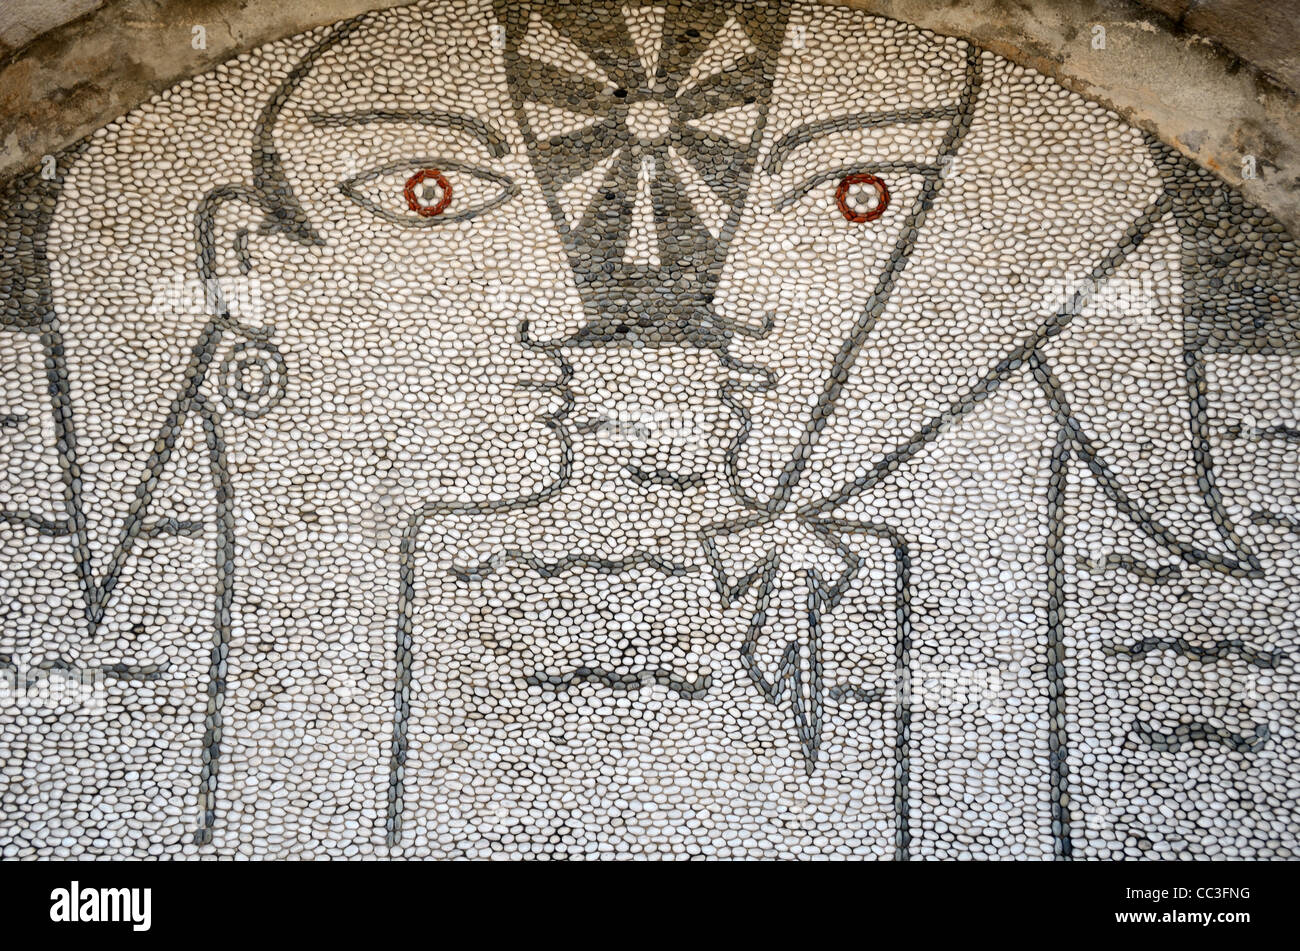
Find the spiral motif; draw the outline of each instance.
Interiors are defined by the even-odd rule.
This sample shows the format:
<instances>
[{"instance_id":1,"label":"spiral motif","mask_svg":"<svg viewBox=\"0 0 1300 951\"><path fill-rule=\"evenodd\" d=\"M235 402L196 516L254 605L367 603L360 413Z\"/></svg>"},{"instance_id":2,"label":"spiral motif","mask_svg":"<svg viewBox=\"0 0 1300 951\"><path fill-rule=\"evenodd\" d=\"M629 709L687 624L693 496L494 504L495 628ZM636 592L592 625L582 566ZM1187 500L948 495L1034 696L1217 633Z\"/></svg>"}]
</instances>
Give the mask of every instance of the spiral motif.
<instances>
[{"instance_id":1,"label":"spiral motif","mask_svg":"<svg viewBox=\"0 0 1300 951\"><path fill-rule=\"evenodd\" d=\"M227 408L246 418L253 419L263 416L278 404L286 392L288 377L284 357L274 345L264 342L244 342L235 346L222 363L219 372L220 397Z\"/></svg>"}]
</instances>

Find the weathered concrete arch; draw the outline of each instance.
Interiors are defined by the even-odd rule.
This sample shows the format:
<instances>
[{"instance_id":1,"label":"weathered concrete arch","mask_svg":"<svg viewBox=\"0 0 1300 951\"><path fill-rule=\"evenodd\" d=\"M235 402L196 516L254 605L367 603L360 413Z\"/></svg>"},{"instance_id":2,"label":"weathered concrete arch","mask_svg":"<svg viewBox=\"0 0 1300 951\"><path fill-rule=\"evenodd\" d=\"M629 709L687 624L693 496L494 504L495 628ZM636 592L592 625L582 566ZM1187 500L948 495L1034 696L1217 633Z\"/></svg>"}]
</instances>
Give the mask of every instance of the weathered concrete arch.
<instances>
[{"instance_id":1,"label":"weathered concrete arch","mask_svg":"<svg viewBox=\"0 0 1300 951\"><path fill-rule=\"evenodd\" d=\"M1020 5L987 0L941 5L915 0L838 0L944 34L960 36L1042 73L1119 113L1231 183L1295 230L1300 229L1300 73L1296 63L1295 3L1244 4L1235 0L1084 0L1038 0ZM236 0L106 0L73 0L63 3L10 3L0 26L0 134L0 176L12 175L112 120L159 91L256 46L369 10L401 5L405 0L313 0L305 3L249 4ZM1244 157L1254 156L1258 178L1242 180ZM205 27L206 50L191 47L194 26ZM1092 49L1096 26L1106 29L1106 50Z\"/></svg>"}]
</instances>

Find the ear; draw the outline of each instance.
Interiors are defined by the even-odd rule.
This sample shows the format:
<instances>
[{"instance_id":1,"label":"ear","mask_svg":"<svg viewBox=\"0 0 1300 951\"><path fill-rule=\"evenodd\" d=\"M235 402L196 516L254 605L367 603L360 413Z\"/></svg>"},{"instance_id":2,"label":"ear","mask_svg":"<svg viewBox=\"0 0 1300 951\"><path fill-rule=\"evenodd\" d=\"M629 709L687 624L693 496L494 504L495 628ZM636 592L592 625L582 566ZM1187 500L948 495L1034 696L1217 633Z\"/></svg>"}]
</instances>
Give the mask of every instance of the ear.
<instances>
[{"instance_id":1,"label":"ear","mask_svg":"<svg viewBox=\"0 0 1300 951\"><path fill-rule=\"evenodd\" d=\"M240 185L221 185L207 192L196 213L196 230L199 277L206 291L209 313L220 319L228 318L243 333L255 337L266 334L267 310L257 289L258 258L267 254L267 243L311 243L313 237L308 229L300 236L285 228L276 216L271 202L255 189Z\"/></svg>"}]
</instances>

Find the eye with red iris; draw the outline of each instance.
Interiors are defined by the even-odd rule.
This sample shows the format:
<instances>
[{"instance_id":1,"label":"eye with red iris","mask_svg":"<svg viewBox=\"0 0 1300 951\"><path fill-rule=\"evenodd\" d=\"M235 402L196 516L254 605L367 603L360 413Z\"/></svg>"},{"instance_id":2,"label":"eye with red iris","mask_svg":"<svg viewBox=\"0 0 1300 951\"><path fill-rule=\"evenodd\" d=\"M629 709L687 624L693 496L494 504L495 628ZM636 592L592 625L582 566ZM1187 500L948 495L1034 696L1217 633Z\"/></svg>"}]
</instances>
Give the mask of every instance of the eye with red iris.
<instances>
[{"instance_id":1,"label":"eye with red iris","mask_svg":"<svg viewBox=\"0 0 1300 951\"><path fill-rule=\"evenodd\" d=\"M406 227L435 227L468 220L502 205L519 193L519 187L511 178L492 169L475 166L453 159L428 156L372 168L339 184L340 192L363 209L389 222Z\"/></svg>"},{"instance_id":2,"label":"eye with red iris","mask_svg":"<svg viewBox=\"0 0 1300 951\"><path fill-rule=\"evenodd\" d=\"M440 170L432 168L425 168L416 172L407 179L403 192L408 208L422 217L431 218L440 215L450 206L453 193L451 183Z\"/></svg>"},{"instance_id":3,"label":"eye with red iris","mask_svg":"<svg viewBox=\"0 0 1300 951\"><path fill-rule=\"evenodd\" d=\"M840 182L835 193L836 206L846 220L856 223L866 223L880 218L888 207L890 196L885 181L871 173L859 172L846 175Z\"/></svg>"}]
</instances>

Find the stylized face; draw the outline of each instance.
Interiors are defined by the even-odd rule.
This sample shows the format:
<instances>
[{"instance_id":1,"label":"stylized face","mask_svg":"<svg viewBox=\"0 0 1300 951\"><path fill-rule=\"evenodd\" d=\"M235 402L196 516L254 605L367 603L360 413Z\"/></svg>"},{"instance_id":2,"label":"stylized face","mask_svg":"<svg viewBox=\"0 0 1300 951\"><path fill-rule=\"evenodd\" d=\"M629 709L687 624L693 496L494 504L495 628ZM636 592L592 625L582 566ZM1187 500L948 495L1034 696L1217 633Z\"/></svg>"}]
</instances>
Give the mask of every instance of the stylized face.
<instances>
[{"instance_id":1,"label":"stylized face","mask_svg":"<svg viewBox=\"0 0 1300 951\"><path fill-rule=\"evenodd\" d=\"M224 408L249 535L284 575L319 570L321 539L339 543L331 572L348 595L348 623L378 623L354 574L393 557L405 520L432 502L463 510L436 567L488 564L486 600L500 608L480 630L531 672L615 663L630 672L662 664L695 681L699 666L674 660L721 619L698 533L708 526L827 492L915 431L1042 318L1032 285L1057 266L1064 281L1087 270L1128 221L1073 215L1080 201L1057 201L1104 139L1107 154L1134 157L1114 173L1124 195L1102 190L1092 202L1135 210L1155 177L1136 134L1094 109L1043 177L1007 165L1008 140L1052 136L1001 103L1046 90L1028 73L993 64L977 90L969 46L844 10L788 4L607 4L600 16L569 3L433 5L366 17L296 44L247 103L255 128L247 151L179 145L157 217L187 217L215 183L252 183L262 194L219 209L212 228L213 268L223 285L250 291L226 296L234 323L201 389ZM166 371L81 397L104 411L84 415L88 446L151 445L172 381ZM106 146L67 188L59 225L73 241L108 177L124 192L142 192L157 176ZM131 477L92 450L85 459L93 548L116 543ZM96 281L105 262L58 254L71 334L98 323L98 307L131 308L130 298L106 299ZM1043 204L1043 228L1059 236L1025 261L1022 234L982 233L991 212L1022 192ZM639 565L647 575L608 587L535 569L556 565ZM529 637L518 636L519 589L538 601L572 606ZM627 637L597 601L659 601ZM188 122L219 105L181 101L156 106L156 122ZM136 387L143 423L114 416L110 401ZM108 363L138 368L139 341L124 336ZM91 378L105 353L72 354L79 378ZM996 313L972 286L972 275L1007 298ZM973 263L950 250L972 242L988 251ZM757 544L739 556L750 567L769 552ZM175 314L156 338L180 337ZM205 94L223 104L229 81ZM519 502L546 497L521 517ZM158 364L187 367L183 353Z\"/></svg>"},{"instance_id":2,"label":"stylized face","mask_svg":"<svg viewBox=\"0 0 1300 951\"><path fill-rule=\"evenodd\" d=\"M0 655L28 641L150 686L166 715L93 722L90 748L186 750L158 770L158 784L200 790L202 832L214 832L219 751L245 793L220 821L255 838L283 803L354 797L332 815L382 815L367 837L396 844L407 812L420 850L474 853L475 826L537 825L625 844L696 836L671 810L687 799L740 851L952 854L951 830L978 827L981 846L1068 852L1068 805L1104 772L1169 768L1129 758L1134 737L1159 757L1207 737L1251 754L1266 734L1205 721L1218 676L1181 671L1167 724L1130 726L1133 711L1164 708L1164 675L1129 677L1144 656L1174 651L1199 670L1238 654L1263 671L1277 662L1220 604L1254 606L1262 563L1243 546L1232 522L1297 531L1294 405L1296 244L1223 185L1047 78L952 39L836 5L774 3L429 1L274 43L170 90L83 142L34 259L47 266L55 304L23 326L5 324L4 501L5 589L19 591ZM929 670L1006 676L997 709L906 694ZM1280 545L1266 612L1294 616L1294 554ZM1073 290L1098 278L1152 290L1114 308ZM637 818L627 806L634 776L665 791ZM834 821L792 827L787 793ZM351 843L351 830L304 828L302 840ZM322 741L303 770L303 709ZM1175 635L1169 619L1195 606L1208 620ZM380 782L361 790L359 762Z\"/></svg>"},{"instance_id":3,"label":"stylized face","mask_svg":"<svg viewBox=\"0 0 1300 951\"><path fill-rule=\"evenodd\" d=\"M324 535L391 549L393 527L429 497L484 500L534 492L556 480L561 445L547 419L562 403L561 368L552 356L523 346L519 331L539 307L578 311L582 303L512 116L489 6L429 4L289 41L247 65L202 78L134 115L127 126L91 143L85 159L72 169L50 231L51 277L64 314L70 377L85 381L111 375L113 387L81 386L78 396L90 546L103 559L118 541L136 474L119 460L146 457L171 400L196 369L202 373L200 395L225 411L227 439L240 462L233 465L244 501L258 511L302 514ZM225 194L204 237L230 312L215 352L187 353L213 312L196 280L195 214L212 194ZM81 346L106 313L128 315L94 348ZM169 128L144 160L128 143ZM107 250L99 257L82 254L87 229ZM125 420L114 404L125 397L136 410ZM286 216L300 221L298 234L282 227ZM126 196L105 207L103 195Z\"/></svg>"},{"instance_id":4,"label":"stylized face","mask_svg":"<svg viewBox=\"0 0 1300 951\"><path fill-rule=\"evenodd\" d=\"M369 18L316 52L299 82L289 89L275 120L273 137L287 187L316 236L311 242L289 242L279 235L252 235L246 248L254 276L265 286L288 289L276 320L279 345L301 363L298 397L325 430L359 433L373 441L400 473L429 488L433 472L462 496L461 473L478 470L493 493L526 495L554 478L559 446L544 418L561 404L559 363L549 355L524 347L520 334L538 308L575 309L582 306L512 115L493 37L494 20L486 6L455 10L433 4L409 10L400 18ZM509 473L501 472L502 444L528 448ZM407 495L402 511L424 499Z\"/></svg>"},{"instance_id":5,"label":"stylized face","mask_svg":"<svg viewBox=\"0 0 1300 951\"><path fill-rule=\"evenodd\" d=\"M961 381L953 345L936 352L926 322L994 360L1037 318L1032 292L1054 266L1066 283L1124 221L1060 220L1045 202L1044 224L1067 236L1021 264L1012 253L1019 234L976 235L992 252L977 266L948 253L993 204L1053 197L1069 176L1035 182L987 156L1017 130L976 124L960 161L948 154L971 72L965 45L890 23L864 32L850 11L772 4L613 4L598 18L569 4L411 6L400 16L365 17L336 36L301 45L281 86L253 100L268 133L252 150L273 150L283 175L269 201L293 204L313 236L306 242L262 223L262 209L223 209L215 231L221 279L252 288L231 310L247 327L268 326L287 370L283 408L239 430L285 471L338 466L337 453L319 443L281 449L300 412L357 447L358 465L391 473L390 486L366 491L396 517L432 492L460 498L462 471L480 475L468 491L483 499L529 494L555 481L561 448L548 418L566 405L575 428L652 430L632 454L616 449L610 471L667 473L668 481L719 480L740 422L720 398L727 385L744 392L749 422L726 477L756 500L829 479L827 464L791 474L791 464L837 372L852 371L879 400L804 448L825 458L877 456L923 423ZM279 393L247 350L214 355L244 380L211 374L210 387L234 392ZM57 280L91 319L103 265L68 256ZM1111 177L1123 194L1100 188L1096 201L1127 208L1155 175L1139 157ZM98 193L90 179L66 194L59 213L72 239ZM154 179L109 152L95 172L136 192ZM970 287L971 266L1009 298L994 322ZM250 181L246 152L213 157L198 142L193 162L230 166L229 180ZM1032 77L1011 72L994 80L1000 97L1037 89ZM184 215L187 183L168 185L158 213ZM1097 143L1084 138L1061 143L1065 162L1084 162ZM525 448L526 471L502 467L501 439ZM764 390L752 382L793 353L805 355ZM1137 136L1098 114L1096 138L1123 136ZM666 412L673 425L644 427L635 415ZM919 238L912 233L941 190L942 200ZM599 438L577 455L593 459L610 449ZM689 506L668 506L678 524L690 519ZM133 306L110 294L104 306Z\"/></svg>"},{"instance_id":6,"label":"stylized face","mask_svg":"<svg viewBox=\"0 0 1300 951\"><path fill-rule=\"evenodd\" d=\"M781 368L776 385L745 397L750 428L735 457L734 472L754 498L777 506L818 503L871 469L886 454L899 451L1027 340L1059 306L1064 290L1078 285L1160 190L1161 183L1139 132L1039 76L953 39L844 9L809 4L794 6L785 32L758 159L713 307L721 323L751 328L731 340L730 354L742 363Z\"/></svg>"}]
</instances>

